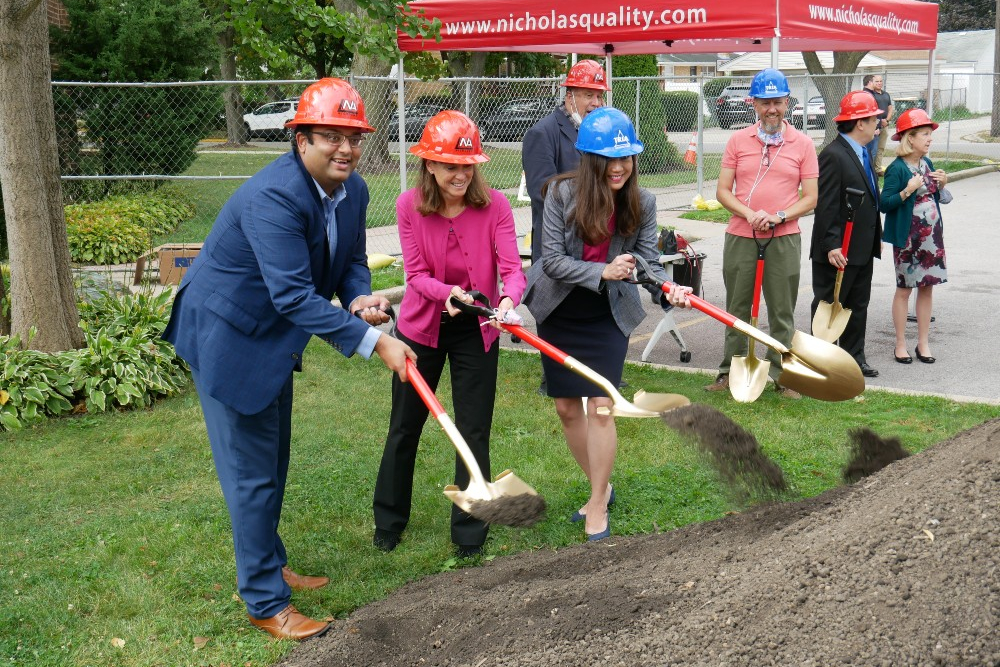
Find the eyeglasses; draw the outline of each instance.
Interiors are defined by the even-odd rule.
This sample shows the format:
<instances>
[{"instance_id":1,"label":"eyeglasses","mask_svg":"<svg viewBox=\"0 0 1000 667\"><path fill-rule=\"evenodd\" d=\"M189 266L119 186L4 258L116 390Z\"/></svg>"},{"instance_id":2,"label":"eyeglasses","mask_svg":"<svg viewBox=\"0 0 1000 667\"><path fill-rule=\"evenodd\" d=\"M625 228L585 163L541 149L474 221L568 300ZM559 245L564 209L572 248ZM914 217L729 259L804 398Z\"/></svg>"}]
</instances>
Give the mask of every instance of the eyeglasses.
<instances>
[{"instance_id":1,"label":"eyeglasses","mask_svg":"<svg viewBox=\"0 0 1000 667\"><path fill-rule=\"evenodd\" d=\"M762 152L762 156L761 163L763 167L770 167L771 159L769 153L770 145L766 144L765 145Z\"/></svg>"},{"instance_id":2,"label":"eyeglasses","mask_svg":"<svg viewBox=\"0 0 1000 667\"><path fill-rule=\"evenodd\" d=\"M336 148L341 146L346 139L351 148L359 148L365 140L364 134L346 135L341 133L312 131L311 134L322 137L329 145Z\"/></svg>"}]
</instances>

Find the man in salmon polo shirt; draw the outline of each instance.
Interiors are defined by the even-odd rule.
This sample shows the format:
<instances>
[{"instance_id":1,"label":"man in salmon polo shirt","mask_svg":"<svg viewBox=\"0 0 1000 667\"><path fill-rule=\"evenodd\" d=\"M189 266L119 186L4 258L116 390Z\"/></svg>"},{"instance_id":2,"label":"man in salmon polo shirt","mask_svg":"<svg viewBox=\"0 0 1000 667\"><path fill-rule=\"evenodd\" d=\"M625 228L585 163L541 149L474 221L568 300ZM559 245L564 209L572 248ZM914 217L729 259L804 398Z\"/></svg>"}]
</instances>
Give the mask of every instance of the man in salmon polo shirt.
<instances>
[{"instance_id":1,"label":"man in salmon polo shirt","mask_svg":"<svg viewBox=\"0 0 1000 667\"><path fill-rule=\"evenodd\" d=\"M759 122L734 132L724 150L716 197L732 215L726 231L723 254L723 274L726 291L726 311L748 322L754 295L758 242L767 243L762 290L771 336L789 347L795 330L794 313L799 285L801 250L801 234L797 219L813 210L817 200L818 160L812 140L786 122L790 91L786 77L777 69L763 69L752 80L750 95ZM728 327L725 331L724 355L716 380L705 388L710 391L729 390L729 373L733 355L747 355L748 337ZM780 356L770 349L766 357L771 361L769 372L777 392L784 398L799 399L799 393L777 383L781 370Z\"/></svg>"}]
</instances>

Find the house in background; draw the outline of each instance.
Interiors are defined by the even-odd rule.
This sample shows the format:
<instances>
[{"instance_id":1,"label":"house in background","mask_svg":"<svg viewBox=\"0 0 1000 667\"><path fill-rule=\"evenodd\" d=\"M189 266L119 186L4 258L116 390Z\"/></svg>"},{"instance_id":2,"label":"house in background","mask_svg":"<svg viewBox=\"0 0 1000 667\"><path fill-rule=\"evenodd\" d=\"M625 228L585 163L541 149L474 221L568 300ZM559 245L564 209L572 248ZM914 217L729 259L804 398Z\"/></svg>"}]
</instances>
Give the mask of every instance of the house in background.
<instances>
[{"instance_id":1,"label":"house in background","mask_svg":"<svg viewBox=\"0 0 1000 667\"><path fill-rule=\"evenodd\" d=\"M944 108L963 105L974 113L990 112L992 108L994 57L994 30L980 30L943 33L938 34L936 54L939 63L937 67L935 108Z\"/></svg>"},{"instance_id":2,"label":"house in background","mask_svg":"<svg viewBox=\"0 0 1000 667\"><path fill-rule=\"evenodd\" d=\"M711 54L658 54L657 60L658 71L660 76L678 81L685 80L694 84L701 77L705 79L715 77L718 58L717 54Z\"/></svg>"}]
</instances>

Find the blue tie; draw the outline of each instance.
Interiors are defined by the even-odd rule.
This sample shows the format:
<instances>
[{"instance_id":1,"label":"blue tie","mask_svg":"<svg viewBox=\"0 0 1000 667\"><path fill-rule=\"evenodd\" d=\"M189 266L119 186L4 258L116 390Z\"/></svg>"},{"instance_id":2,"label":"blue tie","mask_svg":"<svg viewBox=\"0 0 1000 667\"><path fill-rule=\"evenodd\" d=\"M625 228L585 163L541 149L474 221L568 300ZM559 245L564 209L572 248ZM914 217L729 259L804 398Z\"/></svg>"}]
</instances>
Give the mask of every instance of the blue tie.
<instances>
[{"instance_id":1,"label":"blue tie","mask_svg":"<svg viewBox=\"0 0 1000 667\"><path fill-rule=\"evenodd\" d=\"M870 156L866 147L862 147L862 155L864 168L870 184L873 194L876 190L874 175L870 161Z\"/></svg>"}]
</instances>

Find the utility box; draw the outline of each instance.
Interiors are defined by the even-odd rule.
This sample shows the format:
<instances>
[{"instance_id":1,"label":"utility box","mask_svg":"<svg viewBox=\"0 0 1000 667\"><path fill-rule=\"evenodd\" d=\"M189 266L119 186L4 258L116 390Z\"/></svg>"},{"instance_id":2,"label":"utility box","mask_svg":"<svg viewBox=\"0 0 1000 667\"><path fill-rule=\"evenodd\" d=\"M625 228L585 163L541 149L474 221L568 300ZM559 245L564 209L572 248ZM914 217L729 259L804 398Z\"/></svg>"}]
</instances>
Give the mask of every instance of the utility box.
<instances>
[{"instance_id":1,"label":"utility box","mask_svg":"<svg viewBox=\"0 0 1000 667\"><path fill-rule=\"evenodd\" d=\"M159 274L160 285L179 284L184 275L202 248L203 243L184 243L182 244L165 244L154 249L158 256Z\"/></svg>"}]
</instances>

